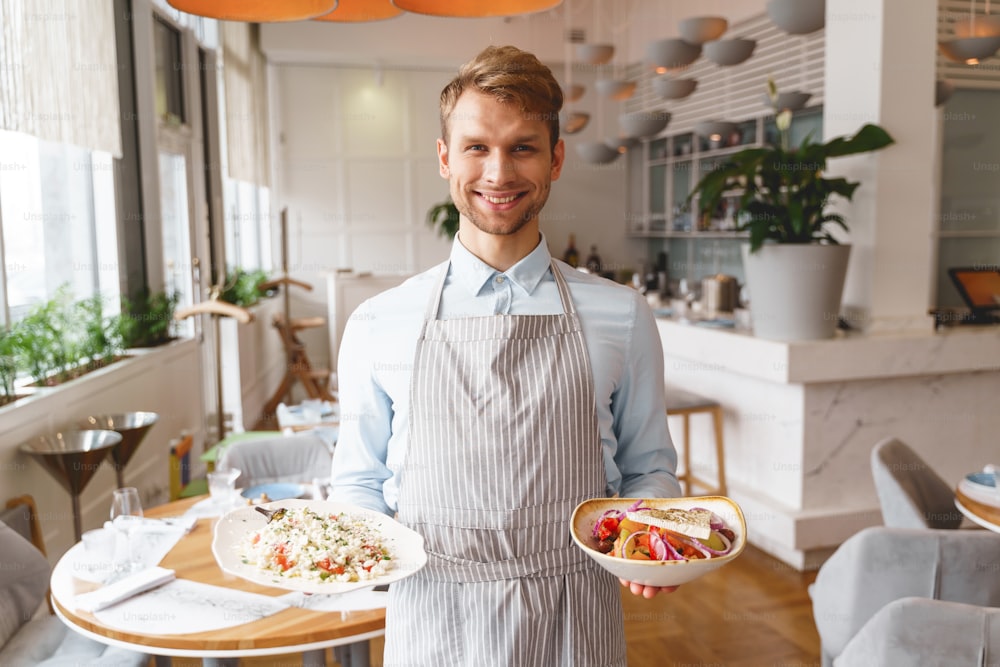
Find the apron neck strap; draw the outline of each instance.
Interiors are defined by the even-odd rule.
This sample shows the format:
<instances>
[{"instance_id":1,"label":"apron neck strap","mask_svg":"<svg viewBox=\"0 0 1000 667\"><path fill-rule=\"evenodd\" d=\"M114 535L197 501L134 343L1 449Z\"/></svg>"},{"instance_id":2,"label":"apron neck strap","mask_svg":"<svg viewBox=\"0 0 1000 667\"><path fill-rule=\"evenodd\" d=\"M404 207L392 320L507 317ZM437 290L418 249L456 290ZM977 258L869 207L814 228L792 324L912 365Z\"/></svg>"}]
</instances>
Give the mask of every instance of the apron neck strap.
<instances>
[{"instance_id":1,"label":"apron neck strap","mask_svg":"<svg viewBox=\"0 0 1000 667\"><path fill-rule=\"evenodd\" d=\"M440 304L444 286L451 264L450 259L442 268L436 280L434 290L428 302L425 315L425 320L437 320L440 310ZM568 314L576 314L575 306L571 297L568 286L561 272L556 265L554 261L550 260L550 269L554 277L564 312Z\"/></svg>"}]
</instances>

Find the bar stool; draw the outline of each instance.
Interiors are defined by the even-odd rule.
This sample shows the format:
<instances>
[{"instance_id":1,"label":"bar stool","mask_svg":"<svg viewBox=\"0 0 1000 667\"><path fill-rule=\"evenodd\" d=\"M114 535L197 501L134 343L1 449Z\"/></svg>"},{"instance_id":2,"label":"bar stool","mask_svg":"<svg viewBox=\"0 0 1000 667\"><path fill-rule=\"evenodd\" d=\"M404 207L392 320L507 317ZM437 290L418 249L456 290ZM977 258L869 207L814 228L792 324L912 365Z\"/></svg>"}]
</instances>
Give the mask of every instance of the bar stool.
<instances>
[{"instance_id":1,"label":"bar stool","mask_svg":"<svg viewBox=\"0 0 1000 667\"><path fill-rule=\"evenodd\" d=\"M674 387L665 388L667 416L680 416L683 423L683 453L684 473L678 476L678 480L682 483L685 495L691 495L691 486L701 486L712 495L726 495L725 462L723 432L723 414L721 405L717 401ZM710 414L713 420L717 466L717 479L714 485L694 474L691 467L690 418L694 414Z\"/></svg>"}]
</instances>

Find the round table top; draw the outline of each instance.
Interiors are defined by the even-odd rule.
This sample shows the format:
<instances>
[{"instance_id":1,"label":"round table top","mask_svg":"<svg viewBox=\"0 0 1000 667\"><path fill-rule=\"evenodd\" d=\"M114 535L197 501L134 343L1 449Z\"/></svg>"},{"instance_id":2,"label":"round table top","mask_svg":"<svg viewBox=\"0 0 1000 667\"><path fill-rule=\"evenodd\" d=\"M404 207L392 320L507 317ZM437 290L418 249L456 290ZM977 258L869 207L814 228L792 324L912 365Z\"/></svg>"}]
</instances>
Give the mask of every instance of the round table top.
<instances>
[{"instance_id":1,"label":"round table top","mask_svg":"<svg viewBox=\"0 0 1000 667\"><path fill-rule=\"evenodd\" d=\"M969 497L959 489L956 489L956 507L967 517L972 521L980 526L996 532L1000 532L1000 507L985 504Z\"/></svg>"},{"instance_id":2,"label":"round table top","mask_svg":"<svg viewBox=\"0 0 1000 667\"><path fill-rule=\"evenodd\" d=\"M90 613L74 609L74 596L96 589L102 585L74 577L72 573L72 554L67 552L52 571L51 590L55 610L74 630L108 644L123 646L159 655L218 657L230 657L290 653L351 643L384 634L385 609L343 612L325 612L291 607L260 620L217 630L186 634L152 634L123 631L103 625ZM275 597L286 594L287 590L258 585L225 573L216 564L211 548L215 518L202 518L174 547L160 563L161 567L174 570L177 578ZM146 511L144 515L155 518L180 515L204 496L169 503Z\"/></svg>"}]
</instances>

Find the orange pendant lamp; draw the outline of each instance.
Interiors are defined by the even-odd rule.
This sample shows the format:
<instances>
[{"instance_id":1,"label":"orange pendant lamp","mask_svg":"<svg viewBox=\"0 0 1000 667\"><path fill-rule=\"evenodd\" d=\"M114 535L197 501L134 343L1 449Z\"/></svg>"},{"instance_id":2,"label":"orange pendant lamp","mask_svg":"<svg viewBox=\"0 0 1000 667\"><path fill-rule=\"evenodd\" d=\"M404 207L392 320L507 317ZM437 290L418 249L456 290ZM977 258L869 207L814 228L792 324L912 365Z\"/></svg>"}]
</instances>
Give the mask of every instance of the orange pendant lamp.
<instances>
[{"instance_id":1,"label":"orange pendant lamp","mask_svg":"<svg viewBox=\"0 0 1000 667\"><path fill-rule=\"evenodd\" d=\"M282 0L278 2L271 0L168 0L169 5L181 11L209 18L233 21L258 22L283 22L305 20L327 14L336 9L338 4L337 0Z\"/></svg>"},{"instance_id":2,"label":"orange pendant lamp","mask_svg":"<svg viewBox=\"0 0 1000 667\"><path fill-rule=\"evenodd\" d=\"M377 21L392 18L403 14L403 10L394 5L391 0L339 0L335 10L328 14L318 17L313 20L336 22L360 22Z\"/></svg>"},{"instance_id":3,"label":"orange pendant lamp","mask_svg":"<svg viewBox=\"0 0 1000 667\"><path fill-rule=\"evenodd\" d=\"M488 17L498 17L532 13L551 9L561 4L562 0L505 0L501 2L495 2L487 0L392 0L397 7L403 10L415 13L443 17L479 18Z\"/></svg>"}]
</instances>

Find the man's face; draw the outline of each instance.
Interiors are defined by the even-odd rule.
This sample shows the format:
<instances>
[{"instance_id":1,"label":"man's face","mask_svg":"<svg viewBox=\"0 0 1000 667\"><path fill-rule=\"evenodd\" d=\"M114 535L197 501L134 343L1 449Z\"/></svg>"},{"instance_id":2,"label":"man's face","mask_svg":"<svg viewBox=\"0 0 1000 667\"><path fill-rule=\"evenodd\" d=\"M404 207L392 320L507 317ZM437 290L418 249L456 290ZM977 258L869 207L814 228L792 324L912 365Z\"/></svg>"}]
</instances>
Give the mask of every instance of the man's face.
<instances>
[{"instance_id":1,"label":"man's face","mask_svg":"<svg viewBox=\"0 0 1000 667\"><path fill-rule=\"evenodd\" d=\"M439 167L441 176L449 180L451 196L461 215L483 233L499 235L513 235L530 223L537 229L537 218L548 198L551 182L559 178L564 156L564 145L561 139L554 150L550 149L550 135L546 120L520 111L515 105L499 102L494 97L475 91L466 91L460 96L450 117L448 142L438 140Z\"/></svg>"}]
</instances>

